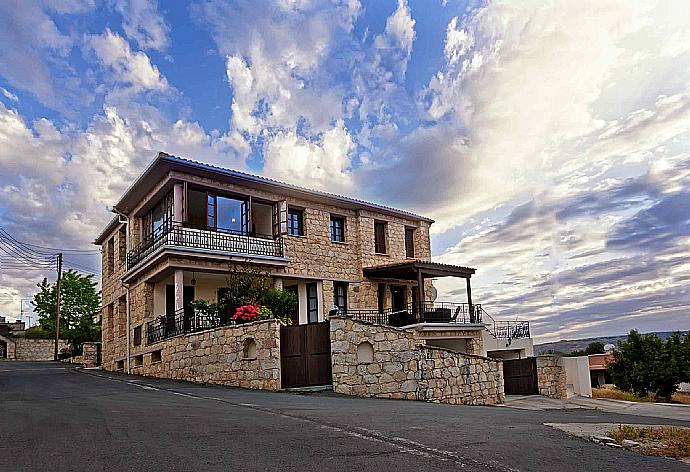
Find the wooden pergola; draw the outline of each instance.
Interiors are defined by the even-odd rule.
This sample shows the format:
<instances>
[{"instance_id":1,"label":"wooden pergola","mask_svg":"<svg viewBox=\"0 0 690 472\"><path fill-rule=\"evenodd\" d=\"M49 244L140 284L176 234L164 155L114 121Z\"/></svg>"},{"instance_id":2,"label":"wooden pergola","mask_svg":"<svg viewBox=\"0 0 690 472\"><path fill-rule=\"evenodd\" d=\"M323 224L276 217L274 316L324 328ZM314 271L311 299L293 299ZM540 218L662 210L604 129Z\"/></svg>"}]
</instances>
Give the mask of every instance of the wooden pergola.
<instances>
[{"instance_id":1,"label":"wooden pergola","mask_svg":"<svg viewBox=\"0 0 690 472\"><path fill-rule=\"evenodd\" d=\"M468 304L472 313L471 283L470 282L471 276L475 273L475 269L467 267L424 261L415 260L383 265L368 267L363 268L363 275L368 278L406 280L417 281L417 300L423 305L425 301L424 288L424 280L427 278L450 277L457 277L464 278L466 282Z\"/></svg>"}]
</instances>

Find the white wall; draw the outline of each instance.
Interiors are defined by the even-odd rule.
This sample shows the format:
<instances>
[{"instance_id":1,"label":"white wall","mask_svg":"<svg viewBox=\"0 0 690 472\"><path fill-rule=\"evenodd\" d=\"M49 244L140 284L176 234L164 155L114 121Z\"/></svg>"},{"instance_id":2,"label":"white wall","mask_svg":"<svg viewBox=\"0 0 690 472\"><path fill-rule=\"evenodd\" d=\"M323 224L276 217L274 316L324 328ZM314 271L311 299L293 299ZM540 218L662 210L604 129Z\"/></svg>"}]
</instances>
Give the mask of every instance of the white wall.
<instances>
[{"instance_id":1,"label":"white wall","mask_svg":"<svg viewBox=\"0 0 690 472\"><path fill-rule=\"evenodd\" d=\"M297 285L298 289L299 311L299 324L307 324L308 322L307 284L307 283L312 282L283 279L283 287L292 286ZM323 285L322 281L316 281L317 287L318 316L318 320L321 322L325 320L324 316L323 297Z\"/></svg>"},{"instance_id":2,"label":"white wall","mask_svg":"<svg viewBox=\"0 0 690 472\"><path fill-rule=\"evenodd\" d=\"M485 329L482 333L483 347L482 355L492 357L499 357L503 359L514 359L530 357L534 356L533 342L532 338L522 338L509 340L503 339L497 339L493 337L489 331Z\"/></svg>"},{"instance_id":3,"label":"white wall","mask_svg":"<svg viewBox=\"0 0 690 472\"><path fill-rule=\"evenodd\" d=\"M588 356L581 356L579 357L563 357L562 360L566 373L566 384L568 397L576 396L591 397L592 393Z\"/></svg>"}]
</instances>

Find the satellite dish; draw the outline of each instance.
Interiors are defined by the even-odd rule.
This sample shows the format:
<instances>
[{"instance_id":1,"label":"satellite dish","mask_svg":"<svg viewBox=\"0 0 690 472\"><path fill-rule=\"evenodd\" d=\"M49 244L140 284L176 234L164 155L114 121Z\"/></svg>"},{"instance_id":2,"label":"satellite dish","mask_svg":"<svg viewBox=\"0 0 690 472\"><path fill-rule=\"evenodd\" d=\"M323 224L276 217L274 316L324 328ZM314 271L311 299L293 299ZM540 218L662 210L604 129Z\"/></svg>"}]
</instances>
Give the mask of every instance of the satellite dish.
<instances>
[{"instance_id":1,"label":"satellite dish","mask_svg":"<svg viewBox=\"0 0 690 472\"><path fill-rule=\"evenodd\" d=\"M613 344L606 344L604 347L604 351L607 353L614 351L616 348L617 347Z\"/></svg>"},{"instance_id":2,"label":"satellite dish","mask_svg":"<svg viewBox=\"0 0 690 472\"><path fill-rule=\"evenodd\" d=\"M431 294L431 298L430 296L432 302L435 302L438 296L438 292L436 288L432 286Z\"/></svg>"}]
</instances>

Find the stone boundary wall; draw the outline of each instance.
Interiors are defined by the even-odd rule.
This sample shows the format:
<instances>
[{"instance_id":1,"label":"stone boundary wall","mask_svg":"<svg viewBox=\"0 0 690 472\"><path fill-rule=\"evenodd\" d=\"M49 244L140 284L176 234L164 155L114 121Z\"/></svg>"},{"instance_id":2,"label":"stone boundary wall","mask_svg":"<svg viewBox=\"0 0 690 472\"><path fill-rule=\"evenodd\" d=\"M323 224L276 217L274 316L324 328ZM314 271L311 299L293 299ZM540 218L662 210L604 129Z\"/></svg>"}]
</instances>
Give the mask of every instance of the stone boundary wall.
<instances>
[{"instance_id":1,"label":"stone boundary wall","mask_svg":"<svg viewBox=\"0 0 690 472\"><path fill-rule=\"evenodd\" d=\"M88 368L95 367L99 365L98 358L98 350L100 349L101 343L93 342L85 342L82 346L82 362L83 366Z\"/></svg>"},{"instance_id":2,"label":"stone boundary wall","mask_svg":"<svg viewBox=\"0 0 690 472\"><path fill-rule=\"evenodd\" d=\"M14 338L15 346L15 360L44 361L54 360L54 345L55 341L51 339L36 339ZM69 346L67 340L60 340L58 346L58 351L65 349Z\"/></svg>"},{"instance_id":3,"label":"stone boundary wall","mask_svg":"<svg viewBox=\"0 0 690 472\"><path fill-rule=\"evenodd\" d=\"M552 398L559 399L563 399L567 398L567 392L566 371L563 365L562 358L550 354L548 355L540 355L536 357L538 386L540 395L546 396Z\"/></svg>"},{"instance_id":4,"label":"stone boundary wall","mask_svg":"<svg viewBox=\"0 0 690 472\"><path fill-rule=\"evenodd\" d=\"M181 335L147 346L142 353L132 357L130 361L131 373L140 375L246 388L278 391L281 387L280 348L280 322L276 320L267 320L239 325L217 328L195 333Z\"/></svg>"},{"instance_id":5,"label":"stone boundary wall","mask_svg":"<svg viewBox=\"0 0 690 472\"><path fill-rule=\"evenodd\" d=\"M15 357L15 343L13 339L0 335L0 341L4 342L6 345L5 359L14 359Z\"/></svg>"},{"instance_id":6,"label":"stone boundary wall","mask_svg":"<svg viewBox=\"0 0 690 472\"><path fill-rule=\"evenodd\" d=\"M391 398L400 398L452 404L489 405L502 403L504 399L502 361L450 351L445 349L420 345L415 341L413 333L406 330L345 318L332 318L330 322L333 382L333 390L338 393L357 396Z\"/></svg>"}]
</instances>

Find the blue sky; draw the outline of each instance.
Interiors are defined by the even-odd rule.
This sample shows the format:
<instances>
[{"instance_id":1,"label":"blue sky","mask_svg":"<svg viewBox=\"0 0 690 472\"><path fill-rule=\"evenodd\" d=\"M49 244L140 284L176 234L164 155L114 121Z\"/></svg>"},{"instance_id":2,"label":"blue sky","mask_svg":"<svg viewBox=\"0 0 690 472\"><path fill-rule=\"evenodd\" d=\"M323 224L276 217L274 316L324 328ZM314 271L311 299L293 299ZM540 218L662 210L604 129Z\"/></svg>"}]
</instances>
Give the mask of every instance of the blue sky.
<instances>
[{"instance_id":1,"label":"blue sky","mask_svg":"<svg viewBox=\"0 0 690 472\"><path fill-rule=\"evenodd\" d=\"M690 217L685 205L690 179L690 18L683 2L527 2L427 0L366 1L352 0L197 0L155 3L138 0L25 0L0 3L0 225L23 241L54 247L87 247L111 215L107 209L159 151L262 174L309 187L362 197L434 217L432 246L435 260L477 267L473 295L496 317L529 319L540 340L666 329L688 329ZM30 297L43 271L0 268L0 311L9 315L19 311L19 298ZM463 288L452 280L436 283L443 299L463 299ZM98 268L97 256L73 256L73 264Z\"/></svg>"}]
</instances>

